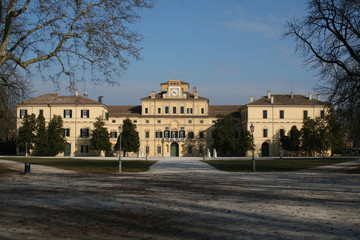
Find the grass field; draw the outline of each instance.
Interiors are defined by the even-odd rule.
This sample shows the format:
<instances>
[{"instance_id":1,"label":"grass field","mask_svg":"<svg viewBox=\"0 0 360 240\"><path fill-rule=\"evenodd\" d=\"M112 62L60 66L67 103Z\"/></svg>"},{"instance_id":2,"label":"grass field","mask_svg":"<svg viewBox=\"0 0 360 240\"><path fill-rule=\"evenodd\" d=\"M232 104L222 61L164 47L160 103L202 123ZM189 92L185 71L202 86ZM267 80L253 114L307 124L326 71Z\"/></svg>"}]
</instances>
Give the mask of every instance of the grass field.
<instances>
[{"instance_id":1,"label":"grass field","mask_svg":"<svg viewBox=\"0 0 360 240\"><path fill-rule=\"evenodd\" d=\"M93 160L70 158L16 158L6 157L1 159L3 159L21 162L29 162L32 164L36 164L55 167L82 172L118 172L118 160ZM122 160L122 172L143 172L148 171L151 165L157 161L126 160ZM3 168L0 168L0 172L7 170Z\"/></svg>"},{"instance_id":2,"label":"grass field","mask_svg":"<svg viewBox=\"0 0 360 240\"><path fill-rule=\"evenodd\" d=\"M267 159L255 160L256 166L256 171L263 172L286 171L294 171L301 170L310 169L321 166L335 164L350 161L355 159L339 158L291 158L287 159ZM219 170L233 172L240 172L253 171L252 164L252 160L210 160L205 162L213 166ZM358 168L352 172L360 172Z\"/></svg>"}]
</instances>

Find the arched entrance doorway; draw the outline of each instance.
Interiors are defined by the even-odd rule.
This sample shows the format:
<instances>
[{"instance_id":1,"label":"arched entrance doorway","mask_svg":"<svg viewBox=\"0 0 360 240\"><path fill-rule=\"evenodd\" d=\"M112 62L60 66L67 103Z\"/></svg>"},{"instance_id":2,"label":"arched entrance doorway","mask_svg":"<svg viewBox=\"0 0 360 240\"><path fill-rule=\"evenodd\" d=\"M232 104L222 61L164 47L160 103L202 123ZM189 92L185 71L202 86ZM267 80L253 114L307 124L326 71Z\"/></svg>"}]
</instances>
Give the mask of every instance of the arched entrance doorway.
<instances>
[{"instance_id":1,"label":"arched entrance doorway","mask_svg":"<svg viewBox=\"0 0 360 240\"><path fill-rule=\"evenodd\" d=\"M261 147L261 153L262 157L268 157L269 155L269 144L266 142L264 142Z\"/></svg>"},{"instance_id":2,"label":"arched entrance doorway","mask_svg":"<svg viewBox=\"0 0 360 240\"><path fill-rule=\"evenodd\" d=\"M70 156L71 152L71 144L70 143L66 143L65 147L64 156Z\"/></svg>"},{"instance_id":3,"label":"arched entrance doorway","mask_svg":"<svg viewBox=\"0 0 360 240\"><path fill-rule=\"evenodd\" d=\"M179 144L175 142L173 142L170 147L171 155L169 156L174 157L178 157L179 155Z\"/></svg>"}]
</instances>

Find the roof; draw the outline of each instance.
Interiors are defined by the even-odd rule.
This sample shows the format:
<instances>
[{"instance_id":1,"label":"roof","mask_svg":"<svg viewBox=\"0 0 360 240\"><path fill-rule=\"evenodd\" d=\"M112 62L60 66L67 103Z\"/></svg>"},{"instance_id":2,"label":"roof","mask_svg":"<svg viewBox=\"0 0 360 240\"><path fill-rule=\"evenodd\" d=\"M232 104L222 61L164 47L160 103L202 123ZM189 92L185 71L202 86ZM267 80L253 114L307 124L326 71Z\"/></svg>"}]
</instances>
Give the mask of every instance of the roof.
<instances>
[{"instance_id":1,"label":"roof","mask_svg":"<svg viewBox=\"0 0 360 240\"><path fill-rule=\"evenodd\" d=\"M326 105L326 103L316 99L309 100L309 98L305 96L301 95L282 95L272 94L271 97L274 97L274 102L275 103L271 104L271 100L267 96L263 96L262 98L255 100L253 102L246 104L251 106L256 105Z\"/></svg>"},{"instance_id":2,"label":"roof","mask_svg":"<svg viewBox=\"0 0 360 240\"><path fill-rule=\"evenodd\" d=\"M155 94L155 99L173 100L182 100L195 99L194 96L194 94L189 92L182 92L186 94L186 98L163 98L163 94L164 94L168 93L166 91L162 91L162 92ZM146 96L148 97L141 98L141 100L151 99L151 96ZM200 97L196 98L202 100L207 100L208 102L208 99L203 97L198 96Z\"/></svg>"},{"instance_id":3,"label":"roof","mask_svg":"<svg viewBox=\"0 0 360 240\"><path fill-rule=\"evenodd\" d=\"M53 93L49 93L51 94L45 94L19 103L19 105L42 105L47 104L54 105L75 104L86 104L101 105L105 106L105 105L97 101L92 100L88 98L86 98L82 96L60 96L59 94Z\"/></svg>"},{"instance_id":4,"label":"roof","mask_svg":"<svg viewBox=\"0 0 360 240\"><path fill-rule=\"evenodd\" d=\"M170 81L171 81L175 82L173 81L178 82L181 84L185 84L190 85L189 83L184 81L175 79L170 79L172 80L169 80L166 82L160 83L160 85L164 85L169 84Z\"/></svg>"},{"instance_id":5,"label":"roof","mask_svg":"<svg viewBox=\"0 0 360 240\"><path fill-rule=\"evenodd\" d=\"M240 111L243 106L244 105L209 105L209 112L208 116L211 117L216 117L219 115L233 115L231 116L240 118Z\"/></svg>"},{"instance_id":6,"label":"roof","mask_svg":"<svg viewBox=\"0 0 360 240\"><path fill-rule=\"evenodd\" d=\"M109 117L137 117L141 115L141 106L108 106L109 112Z\"/></svg>"}]
</instances>

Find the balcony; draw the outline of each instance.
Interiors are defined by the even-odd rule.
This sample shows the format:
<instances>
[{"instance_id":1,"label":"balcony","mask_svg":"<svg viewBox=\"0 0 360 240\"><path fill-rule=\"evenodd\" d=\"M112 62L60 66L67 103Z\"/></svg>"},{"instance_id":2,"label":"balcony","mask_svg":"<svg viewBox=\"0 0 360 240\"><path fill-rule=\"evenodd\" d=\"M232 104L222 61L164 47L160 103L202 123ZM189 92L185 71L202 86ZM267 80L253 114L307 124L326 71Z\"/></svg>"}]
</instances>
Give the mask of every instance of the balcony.
<instances>
[{"instance_id":1,"label":"balcony","mask_svg":"<svg viewBox=\"0 0 360 240\"><path fill-rule=\"evenodd\" d=\"M172 137L168 138L165 137L164 140L166 142L183 142L187 139L183 137L173 138Z\"/></svg>"}]
</instances>

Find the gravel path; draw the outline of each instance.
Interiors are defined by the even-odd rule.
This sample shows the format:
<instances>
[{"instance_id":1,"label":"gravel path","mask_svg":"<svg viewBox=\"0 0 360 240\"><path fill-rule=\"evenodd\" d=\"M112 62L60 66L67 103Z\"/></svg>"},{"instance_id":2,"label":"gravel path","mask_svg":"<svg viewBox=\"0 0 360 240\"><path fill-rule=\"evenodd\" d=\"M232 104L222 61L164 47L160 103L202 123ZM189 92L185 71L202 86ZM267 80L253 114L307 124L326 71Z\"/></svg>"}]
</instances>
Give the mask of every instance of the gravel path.
<instances>
[{"instance_id":1,"label":"gravel path","mask_svg":"<svg viewBox=\"0 0 360 240\"><path fill-rule=\"evenodd\" d=\"M91 174L68 172L33 172L27 175L19 174L0 175L0 240L19 239L175 239L331 239L360 239L360 175L321 170L282 173L229 173L217 171L194 171L178 173L172 172L164 173L158 172L135 174Z\"/></svg>"}]
</instances>

